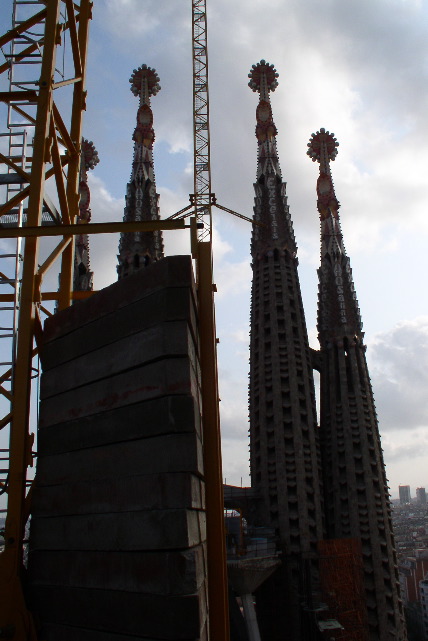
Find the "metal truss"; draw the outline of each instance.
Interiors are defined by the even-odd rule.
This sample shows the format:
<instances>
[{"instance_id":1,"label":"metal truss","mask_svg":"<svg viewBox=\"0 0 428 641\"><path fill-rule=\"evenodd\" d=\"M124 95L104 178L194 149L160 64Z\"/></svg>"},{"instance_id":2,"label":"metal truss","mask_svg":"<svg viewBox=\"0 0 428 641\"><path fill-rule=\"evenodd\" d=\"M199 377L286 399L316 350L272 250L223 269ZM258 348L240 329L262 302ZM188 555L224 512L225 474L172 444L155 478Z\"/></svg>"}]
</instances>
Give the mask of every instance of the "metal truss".
<instances>
[{"instance_id":1,"label":"metal truss","mask_svg":"<svg viewBox=\"0 0 428 641\"><path fill-rule=\"evenodd\" d=\"M82 226L76 224L79 203L78 182L82 133L82 116L86 100L85 81L89 24L91 17L92 0L21 1L40 10L0 37L0 50L9 46L11 52L0 66L0 73L13 73L13 64L41 62L37 80L23 80L0 93L0 100L7 104L10 113L18 113L28 127L35 127L31 155L0 154L0 173L13 176L15 188L0 206L0 238L25 238L19 292L0 294L0 304L7 303L19 311L15 360L10 372L12 380L9 392L3 384L5 380L0 376L0 393L11 401L11 411L0 419L0 429L10 426L8 474L4 489L8 497L4 550L0 555L0 636L33 641L35 635L31 618L26 608L20 579L22 570L24 530L30 511L31 489L26 475L33 462L34 435L30 434L30 407L33 361L39 350L42 333L42 314L51 312L42 304L47 300L57 300L59 310L68 307L73 299L90 295L94 292L73 292L73 236L82 233ZM193 252L196 259L200 313L202 388L207 495L210 611L212 636L220 641L229 639L224 528L214 305L214 287L212 279L211 207L215 200L211 190L209 130L208 70L205 0L193 0L193 45L195 178L192 202L196 217L191 223ZM44 292L43 284L47 271L61 259L59 292ZM39 266L40 238L46 235L62 237L43 263ZM125 223L89 225L85 233L124 232ZM70 70L59 72L60 49L66 36L71 51ZM126 231L148 231L154 229L155 222L128 224ZM178 229L185 227L184 220L159 221L161 228ZM54 187L57 210L44 189L47 181ZM18 49L14 46L20 37L25 41ZM62 92L67 92L65 99L61 99Z\"/></svg>"},{"instance_id":2,"label":"metal truss","mask_svg":"<svg viewBox=\"0 0 428 641\"><path fill-rule=\"evenodd\" d=\"M211 191L209 104L206 0L192 0L193 99L194 171L194 193L190 196L196 222L197 243L192 243L192 251L196 261L199 313L202 405L202 421L204 437L204 465L206 496L207 536L208 596L210 619L210 638L222 641L229 641L229 624L227 574L223 506L222 468L217 359L214 295L212 241L212 207L215 203L215 197ZM184 210L176 215L183 214Z\"/></svg>"},{"instance_id":3,"label":"metal truss","mask_svg":"<svg viewBox=\"0 0 428 641\"><path fill-rule=\"evenodd\" d=\"M8 502L5 529L5 546L0 558L0 630L17 639L35 639L33 626L24 601L20 579L22 570L24 529L29 513L29 494L27 490L27 468L33 464L33 435L29 433L30 402L33 358L38 349L37 342L41 335L41 286L47 270L60 255L62 261L58 305L60 309L70 305L73 273L73 236L66 234L42 266L38 265L40 237L43 233L42 212L46 207L57 224L69 225L74 222L78 206L78 179L82 122L82 113L85 107L85 78L88 32L92 3L88 0L81 0L79 5L71 0L31 3L40 10L0 37L0 47L10 47L11 54L0 68L1 73L9 72L12 77L15 64L30 65L41 56L38 78L21 79L0 95L0 99L8 105L9 114L16 111L25 122L34 126L34 136L31 156L20 162L10 151L8 156L0 155L1 165L8 175L15 174L16 188L0 207L0 217L8 215L11 225L17 209L25 210L27 227L39 228L39 235L26 238L23 259L15 362L13 367L11 393L12 406L10 414L2 418L0 426L10 425L9 456L7 487ZM57 60L66 33L71 46L72 58L69 77L58 77ZM68 127L59 107L63 90L71 91L71 110ZM45 195L45 182L52 177L59 206L58 213ZM15 236L22 235L17 219Z\"/></svg>"},{"instance_id":4,"label":"metal truss","mask_svg":"<svg viewBox=\"0 0 428 641\"><path fill-rule=\"evenodd\" d=\"M207 28L206 7L206 0L192 0L192 31L193 53L193 126L194 148L194 193L191 198L198 224L202 223L198 228L198 239L202 241L210 239L212 234L211 206L213 202L213 195L211 189L209 106L208 73Z\"/></svg>"}]
</instances>

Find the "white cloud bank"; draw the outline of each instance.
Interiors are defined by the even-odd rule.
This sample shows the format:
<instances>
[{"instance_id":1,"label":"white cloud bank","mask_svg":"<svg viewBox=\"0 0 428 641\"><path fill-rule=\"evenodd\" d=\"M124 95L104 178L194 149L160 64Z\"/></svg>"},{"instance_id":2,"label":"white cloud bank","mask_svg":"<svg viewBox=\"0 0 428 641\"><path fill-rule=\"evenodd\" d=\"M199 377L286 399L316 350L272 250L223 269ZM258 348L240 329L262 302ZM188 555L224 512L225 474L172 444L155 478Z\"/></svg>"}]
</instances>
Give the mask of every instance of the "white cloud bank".
<instances>
[{"instance_id":1,"label":"white cloud bank","mask_svg":"<svg viewBox=\"0 0 428 641\"><path fill-rule=\"evenodd\" d=\"M428 412L426 400L428 359L426 285L428 232L425 143L428 137L428 69L426 49L428 5L417 0L327 0L235 0L208 0L212 171L213 188L221 204L251 217L256 166L255 112L257 97L247 87L249 67L263 57L275 65L279 73L279 87L272 97L273 114L278 130L278 147L300 254L302 285L310 334L315 339L316 273L319 228L315 190L317 169L304 154L310 134L323 126L335 132L340 144L338 157L332 168L346 245L351 261L369 346L369 360L390 478L428 484L426 451ZM192 114L191 27L190 3L125 0L107 0L95 4L88 72L88 109L85 128L100 152L101 161L91 182L94 220L121 219L132 154L131 140L137 105L127 82L133 69L144 63L157 68L163 89L152 103L156 135L155 169L163 216L184 207L191 187ZM214 245L220 367L225 476L237 484L247 471L246 406L248 364L245 360L245 342L233 340L233 335L248 335L250 271L248 224L216 214ZM94 240L91 253L96 282L114 280L118 238ZM178 253L188 246L186 238L169 235L165 242L168 253ZM423 445L415 449L413 439Z\"/></svg>"}]
</instances>

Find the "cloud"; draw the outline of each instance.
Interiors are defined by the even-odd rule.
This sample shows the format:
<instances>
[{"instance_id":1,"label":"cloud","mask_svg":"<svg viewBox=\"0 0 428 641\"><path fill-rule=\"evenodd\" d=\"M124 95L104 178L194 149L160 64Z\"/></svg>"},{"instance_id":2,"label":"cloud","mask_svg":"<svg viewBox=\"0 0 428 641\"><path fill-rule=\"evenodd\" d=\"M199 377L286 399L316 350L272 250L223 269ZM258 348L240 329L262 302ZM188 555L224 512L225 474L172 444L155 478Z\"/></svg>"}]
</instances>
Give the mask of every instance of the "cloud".
<instances>
[{"instance_id":1,"label":"cloud","mask_svg":"<svg viewBox=\"0 0 428 641\"><path fill-rule=\"evenodd\" d=\"M215 269L215 275L218 291L218 295L217 297L219 301L224 297L229 297L235 294L241 293L244 291L250 292L252 273L249 259L244 260L246 261L236 263L221 261Z\"/></svg>"},{"instance_id":2,"label":"cloud","mask_svg":"<svg viewBox=\"0 0 428 641\"><path fill-rule=\"evenodd\" d=\"M422 438L428 419L424 404L428 380L421 362L427 362L427 320L403 321L425 312L422 297L427 267L426 165L423 143L428 133L427 57L425 52L427 5L417 0L324 0L235 0L216 0L208 3L212 188L221 204L249 217L252 213L256 170L257 143L254 134L257 97L247 86L249 68L264 56L279 71L279 87L271 97L279 154L299 251L302 290L311 339L316 344L315 316L319 251L319 226L315 187L319 169L305 155L310 134L323 126L334 131L340 143L339 155L332 168L346 246L350 257L368 338L370 366L386 454L394 467L400 460L400 452L411 456L404 436ZM121 220L132 159L132 135L138 105L127 82L133 69L145 63L156 68L162 89L152 102L156 140L154 149L156 181L164 217L186 205L192 187L192 76L190 7L182 3L129 0L106 0L95 4L89 49L88 94L84 131L99 150L101 162L90 178L93 220ZM217 327L221 341L219 348L225 474L240 477L247 468L246 407L248 364L244 355L249 313L251 273L249 255L251 226L215 211L214 253ZM91 262L97 288L116 280L118 236L91 237ZM164 235L167 254L188 252L188 231Z\"/></svg>"},{"instance_id":3,"label":"cloud","mask_svg":"<svg viewBox=\"0 0 428 641\"><path fill-rule=\"evenodd\" d=\"M91 268L94 273L94 289L100 289L107 286L118 279L116 271L119 236L118 234L95 234L90 236L90 260ZM91 197L92 222L118 222L123 220L124 199L118 199L113 197L107 188L102 179L90 173L88 179Z\"/></svg>"},{"instance_id":4,"label":"cloud","mask_svg":"<svg viewBox=\"0 0 428 641\"><path fill-rule=\"evenodd\" d=\"M104 5L96 17L103 23L104 27L117 37L123 39L124 45L130 41L135 40L155 31L158 33L163 29L167 29L169 24L175 22L177 26L184 22L180 9L175 3L158 3L154 0L146 0L142 6L140 0L105 0Z\"/></svg>"},{"instance_id":5,"label":"cloud","mask_svg":"<svg viewBox=\"0 0 428 641\"><path fill-rule=\"evenodd\" d=\"M406 430L401 438L391 441L386 437L382 437L382 443L384 450L385 459L390 463L404 462L408 464L411 461L421 457L425 459L428 457L428 438L426 433L422 430Z\"/></svg>"},{"instance_id":6,"label":"cloud","mask_svg":"<svg viewBox=\"0 0 428 641\"><path fill-rule=\"evenodd\" d=\"M369 355L371 375L374 388L380 423L383 431L387 432L391 430L410 430L415 428L428 427L428 405L426 401L426 391L428 387L428 372L426 366L428 359L428 317L420 317L410 321L403 321L390 330L377 335L369 344Z\"/></svg>"}]
</instances>

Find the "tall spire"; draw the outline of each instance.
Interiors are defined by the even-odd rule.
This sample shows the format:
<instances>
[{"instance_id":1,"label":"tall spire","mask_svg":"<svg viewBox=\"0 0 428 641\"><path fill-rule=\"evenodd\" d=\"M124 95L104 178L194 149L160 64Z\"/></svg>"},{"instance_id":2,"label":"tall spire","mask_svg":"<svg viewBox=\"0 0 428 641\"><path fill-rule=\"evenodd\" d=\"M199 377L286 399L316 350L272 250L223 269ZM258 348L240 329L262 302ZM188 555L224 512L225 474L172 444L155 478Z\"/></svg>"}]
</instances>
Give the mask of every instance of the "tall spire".
<instances>
[{"instance_id":1,"label":"tall spire","mask_svg":"<svg viewBox=\"0 0 428 641\"><path fill-rule=\"evenodd\" d=\"M282 180L276 144L276 131L268 94L276 88L278 75L272 65L262 60L249 71L249 87L260 94L256 112L258 151L257 181L255 185L254 219L263 225L254 225L251 250L253 271L251 313L249 402L251 482L260 499L258 523L275 529L283 555L283 566L260 589L257 599L262 637L276 641L284 638L284 629L288 630L289 636L297 641L303 638L302 625L302 604L311 591L310 582L306 583L309 592L304 595L301 586L304 582L302 572L314 579L317 541L322 538L321 485L313 373L297 268L297 250L287 201L286 186Z\"/></svg>"},{"instance_id":2,"label":"tall spire","mask_svg":"<svg viewBox=\"0 0 428 641\"><path fill-rule=\"evenodd\" d=\"M253 65L251 70L248 76L250 80L248 84L253 91L259 93L259 103L256 112L256 135L258 142L258 156L257 179L263 174L273 173L281 177L281 172L278 160L278 156L276 144L276 138L277 130L273 120L269 94L277 89L279 75L276 71L273 65L269 64L265 60L261 60L257 65Z\"/></svg>"},{"instance_id":3,"label":"tall spire","mask_svg":"<svg viewBox=\"0 0 428 641\"><path fill-rule=\"evenodd\" d=\"M320 345L320 434L324 489L324 509L327 539L355 539L361 543L365 597L362 606L362 620L368 620L369 633L358 637L375 641L404 641L406 636L399 590L398 573L392 528L390 503L375 406L365 354L361 319L353 283L349 259L345 252L338 214L339 203L336 197L331 176L330 163L336 157L338 144L333 134L322 128L310 138L307 154L321 165L317 186L317 205L321 221L321 265L318 271L319 283L318 325ZM339 611L336 615L339 620L344 613Z\"/></svg>"},{"instance_id":4,"label":"tall spire","mask_svg":"<svg viewBox=\"0 0 428 641\"><path fill-rule=\"evenodd\" d=\"M317 133L312 135L308 145L307 153L314 162L318 161L320 166L317 184L317 207L320 215L321 227L321 266L319 270L319 290L318 327L320 344L343 335L363 337L361 317L352 277L352 272L349 259L346 254L339 218L339 210L340 204L336 197L330 169L330 161L334 161L338 153L337 148L339 144L333 134L322 128Z\"/></svg>"},{"instance_id":5,"label":"tall spire","mask_svg":"<svg viewBox=\"0 0 428 641\"><path fill-rule=\"evenodd\" d=\"M253 227L252 248L252 255L259 258L267 251L276 247L282 250L286 250L294 257L297 253L297 248L287 202L286 185L282 181L282 176L278 156L276 141L277 129L274 123L270 101L270 92L275 90L278 85L278 74L273 66L262 59L257 65L253 65L249 75L250 80L248 84L253 91L259 93L259 101L256 111L256 137L258 142L257 163L257 182L254 187L256 195L255 199L254 216L255 220L263 225ZM267 198L266 203L262 203L263 194ZM279 189L278 199L276 193Z\"/></svg>"},{"instance_id":6,"label":"tall spire","mask_svg":"<svg viewBox=\"0 0 428 641\"><path fill-rule=\"evenodd\" d=\"M88 169L94 169L99 162L98 153L95 148L92 141L82 138L81 153L81 160L79 178L79 193L80 197L79 206L79 212L77 222L83 225L89 223L91 218L90 199L90 190L88 184ZM74 291L91 291L93 288L93 273L90 269L89 244L89 236L84 233L75 236L75 249L74 266L73 287Z\"/></svg>"},{"instance_id":7,"label":"tall spire","mask_svg":"<svg viewBox=\"0 0 428 641\"><path fill-rule=\"evenodd\" d=\"M139 98L139 106L137 114L137 123L133 134L134 146L134 154L130 181L127 186L126 203L124 214L124 221L146 221L159 219L159 196L156 192L153 157L153 145L155 137L153 126L153 115L150 104L150 98L160 91L159 78L155 70L145 64L134 70L130 80L132 93ZM163 242L161 230L152 232L122 233L120 239L117 271L119 279L127 276L151 263L163 257Z\"/></svg>"}]
</instances>

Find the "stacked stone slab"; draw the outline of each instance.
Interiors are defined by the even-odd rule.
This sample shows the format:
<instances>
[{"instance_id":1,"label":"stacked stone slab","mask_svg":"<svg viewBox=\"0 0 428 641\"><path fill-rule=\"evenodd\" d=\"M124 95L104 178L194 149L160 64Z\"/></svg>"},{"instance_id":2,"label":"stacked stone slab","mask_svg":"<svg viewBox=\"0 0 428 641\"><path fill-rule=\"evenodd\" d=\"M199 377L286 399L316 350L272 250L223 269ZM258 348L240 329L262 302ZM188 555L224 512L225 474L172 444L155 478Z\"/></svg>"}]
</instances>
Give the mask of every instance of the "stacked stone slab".
<instances>
[{"instance_id":1,"label":"stacked stone slab","mask_svg":"<svg viewBox=\"0 0 428 641\"><path fill-rule=\"evenodd\" d=\"M46 641L124 641L140 639L205 639L207 626L205 526L197 320L195 293L190 257L178 256L162 260L50 318L45 324L42 363L39 450L30 534L29 589L32 606Z\"/></svg>"}]
</instances>

